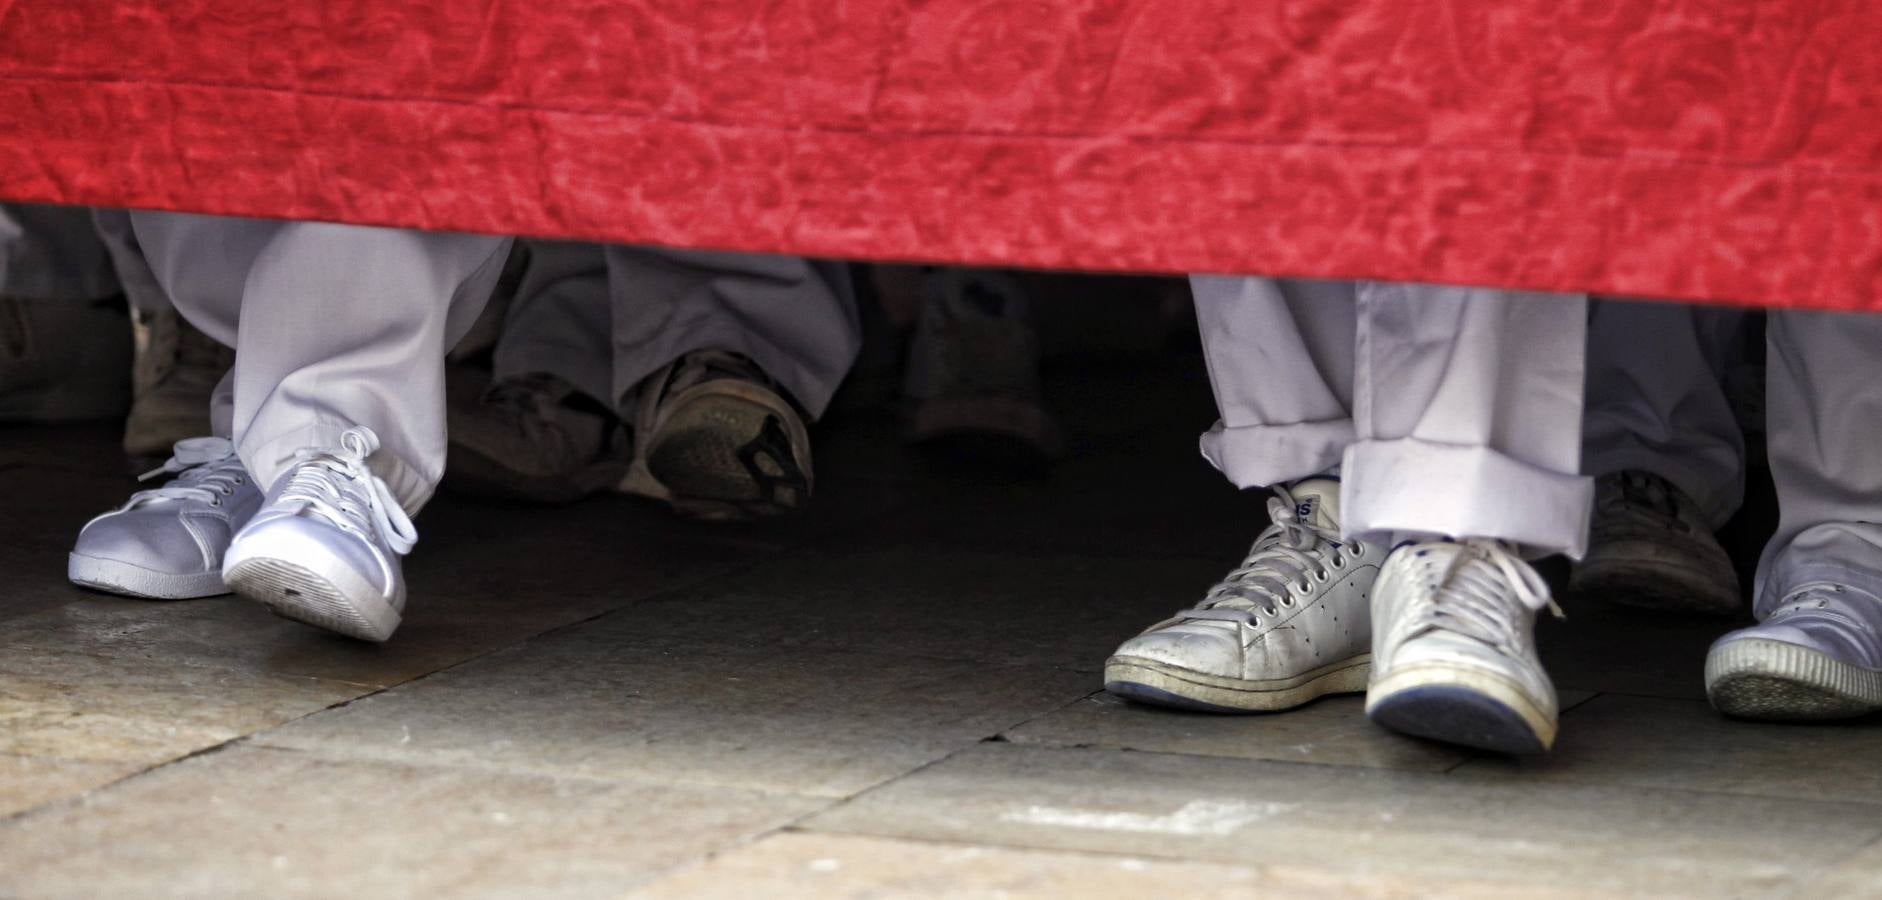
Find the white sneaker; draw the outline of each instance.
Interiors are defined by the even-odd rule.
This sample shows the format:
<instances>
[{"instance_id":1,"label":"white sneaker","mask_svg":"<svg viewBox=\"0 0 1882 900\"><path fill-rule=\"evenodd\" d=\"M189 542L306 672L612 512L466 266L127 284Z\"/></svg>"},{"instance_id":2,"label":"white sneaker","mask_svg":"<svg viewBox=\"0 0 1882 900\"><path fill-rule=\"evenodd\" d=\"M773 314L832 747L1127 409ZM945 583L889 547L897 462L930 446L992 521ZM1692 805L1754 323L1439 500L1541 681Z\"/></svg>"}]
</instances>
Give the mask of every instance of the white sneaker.
<instances>
[{"instance_id":1,"label":"white sneaker","mask_svg":"<svg viewBox=\"0 0 1882 900\"><path fill-rule=\"evenodd\" d=\"M1267 506L1273 523L1258 538L1243 563L1209 591L1199 604L1123 643L1105 665L1105 687L1112 693L1152 704L1224 712L1269 711L1291 708L1327 694L1364 690L1371 658L1368 595L1387 553L1380 544L1338 540L1338 482L1315 478L1276 491Z\"/></svg>"},{"instance_id":2,"label":"white sneaker","mask_svg":"<svg viewBox=\"0 0 1882 900\"><path fill-rule=\"evenodd\" d=\"M120 508L96 517L83 526L68 560L68 577L73 583L107 592L154 599L187 599L229 593L222 577L222 562L231 540L261 505L261 494L248 477L229 440L201 436L176 442L172 456L161 468L145 474L140 480L173 473L178 476L160 488L138 491Z\"/></svg>"},{"instance_id":3,"label":"white sneaker","mask_svg":"<svg viewBox=\"0 0 1882 900\"><path fill-rule=\"evenodd\" d=\"M299 451L298 460L270 492L263 507L235 537L224 565L224 578L235 593L264 604L279 615L359 639L384 642L399 625L406 599L400 557L411 549L418 537L411 522L382 480L369 470L366 459L380 446L373 430L360 425L342 433L340 449L312 448Z\"/></svg>"},{"instance_id":4,"label":"white sneaker","mask_svg":"<svg viewBox=\"0 0 1882 900\"><path fill-rule=\"evenodd\" d=\"M1506 544L1488 539L1458 542L1440 541L1402 545L1388 558L1375 587L1372 610L1375 631L1372 676L1365 707L1371 720L1394 731L1504 753L1540 753L1551 747L1557 729L1558 701L1553 685L1540 664L1533 637L1536 612L1546 607L1561 615L1541 577Z\"/></svg>"},{"instance_id":5,"label":"white sneaker","mask_svg":"<svg viewBox=\"0 0 1882 900\"><path fill-rule=\"evenodd\" d=\"M1713 644L1707 656L1705 675L1708 696L1715 707L1727 715L1752 719L1807 720L1850 718L1882 710L1882 597L1846 585L1820 582L1803 585L1787 594L1782 605L1759 624L1728 633Z\"/></svg>"}]
</instances>

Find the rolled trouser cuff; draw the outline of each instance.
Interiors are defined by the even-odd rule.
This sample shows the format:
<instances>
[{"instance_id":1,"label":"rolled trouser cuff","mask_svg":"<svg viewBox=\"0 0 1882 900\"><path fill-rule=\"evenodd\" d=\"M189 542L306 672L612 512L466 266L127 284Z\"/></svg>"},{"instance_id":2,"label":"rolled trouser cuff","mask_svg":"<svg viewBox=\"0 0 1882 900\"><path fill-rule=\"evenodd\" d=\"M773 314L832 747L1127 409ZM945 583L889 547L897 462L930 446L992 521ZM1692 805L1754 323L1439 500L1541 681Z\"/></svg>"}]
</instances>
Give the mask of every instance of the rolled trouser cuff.
<instances>
[{"instance_id":1,"label":"rolled trouser cuff","mask_svg":"<svg viewBox=\"0 0 1882 900\"><path fill-rule=\"evenodd\" d=\"M1534 466L1484 446L1447 444L1414 438L1354 442L1344 453L1341 526L1347 536L1405 533L1498 539L1512 542L1537 555L1561 552L1578 559L1586 553L1593 496L1592 479Z\"/></svg>"},{"instance_id":2,"label":"rolled trouser cuff","mask_svg":"<svg viewBox=\"0 0 1882 900\"><path fill-rule=\"evenodd\" d=\"M1332 472L1340 465L1343 453L1355 438L1355 428L1351 418L1281 425L1227 426L1220 421L1200 438L1201 454L1239 488L1265 487Z\"/></svg>"}]
</instances>

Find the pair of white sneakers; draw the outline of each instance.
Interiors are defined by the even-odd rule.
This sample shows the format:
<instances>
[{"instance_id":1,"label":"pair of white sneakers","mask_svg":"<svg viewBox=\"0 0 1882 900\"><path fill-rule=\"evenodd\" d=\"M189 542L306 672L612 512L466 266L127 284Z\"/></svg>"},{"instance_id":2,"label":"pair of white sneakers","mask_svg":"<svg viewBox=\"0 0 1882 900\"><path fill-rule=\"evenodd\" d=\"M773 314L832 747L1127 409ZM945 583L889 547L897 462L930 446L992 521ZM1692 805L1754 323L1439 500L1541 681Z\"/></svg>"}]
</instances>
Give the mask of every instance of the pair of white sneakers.
<instances>
[{"instance_id":1,"label":"pair of white sneakers","mask_svg":"<svg viewBox=\"0 0 1882 900\"><path fill-rule=\"evenodd\" d=\"M406 595L400 557L410 550L418 537L407 515L366 461L380 447L376 433L362 425L342 433L339 447L304 449L266 496L252 481L228 440L206 436L177 442L171 460L145 478L171 473L177 477L160 488L136 492L123 506L89 521L81 530L68 562L68 577L76 584L118 594L155 599L185 599L233 592L266 605L277 614L362 640L385 641L400 624Z\"/></svg>"},{"instance_id":2,"label":"pair of white sneakers","mask_svg":"<svg viewBox=\"0 0 1882 900\"><path fill-rule=\"evenodd\" d=\"M1338 482L1311 478L1276 491L1268 509L1272 520L1244 561L1195 606L1125 642L1105 664L1105 684L1111 692L1148 703L1224 713L1286 710L1328 694L1366 691L1366 713L1375 723L1403 733L1496 752L1524 754L1546 752L1556 737L1559 703L1535 648L1535 617L1546 608L1560 614L1539 574L1506 543L1488 540L1413 542L1394 547L1339 537ZM1727 714L1766 719L1843 717L1882 710L1882 600L1839 584L1803 587L1762 623L1721 637L1710 652L1705 675L1714 704Z\"/></svg>"}]
</instances>

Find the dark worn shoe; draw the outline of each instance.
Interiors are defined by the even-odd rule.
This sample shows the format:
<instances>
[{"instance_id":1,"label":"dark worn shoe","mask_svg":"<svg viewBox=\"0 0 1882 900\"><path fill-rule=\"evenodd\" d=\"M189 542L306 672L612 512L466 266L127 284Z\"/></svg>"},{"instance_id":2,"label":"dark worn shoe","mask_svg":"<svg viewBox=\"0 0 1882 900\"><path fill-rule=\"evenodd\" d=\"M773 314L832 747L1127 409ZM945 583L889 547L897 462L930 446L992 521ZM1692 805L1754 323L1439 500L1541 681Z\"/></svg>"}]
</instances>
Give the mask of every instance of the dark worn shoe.
<instances>
[{"instance_id":1,"label":"dark worn shoe","mask_svg":"<svg viewBox=\"0 0 1882 900\"><path fill-rule=\"evenodd\" d=\"M479 392L462 376L454 377L449 412L450 451L447 466L453 487L475 493L547 503L567 503L606 489L623 477L630 460L621 422L606 407L582 394L557 375L534 373L500 381Z\"/></svg>"},{"instance_id":2,"label":"dark worn shoe","mask_svg":"<svg viewBox=\"0 0 1882 900\"><path fill-rule=\"evenodd\" d=\"M1659 610L1729 616L1739 611L1742 603L1736 570L1692 500L1683 491L1659 475L1631 470L1598 477L1589 553L1573 570L1568 591L1572 596Z\"/></svg>"},{"instance_id":3,"label":"dark worn shoe","mask_svg":"<svg viewBox=\"0 0 1882 900\"><path fill-rule=\"evenodd\" d=\"M740 521L782 514L801 508L810 498L814 481L809 436L802 416L755 364L736 354L712 350L691 352L650 377L643 387L634 427L634 461L619 490L667 502L679 514L700 520Z\"/></svg>"}]
</instances>

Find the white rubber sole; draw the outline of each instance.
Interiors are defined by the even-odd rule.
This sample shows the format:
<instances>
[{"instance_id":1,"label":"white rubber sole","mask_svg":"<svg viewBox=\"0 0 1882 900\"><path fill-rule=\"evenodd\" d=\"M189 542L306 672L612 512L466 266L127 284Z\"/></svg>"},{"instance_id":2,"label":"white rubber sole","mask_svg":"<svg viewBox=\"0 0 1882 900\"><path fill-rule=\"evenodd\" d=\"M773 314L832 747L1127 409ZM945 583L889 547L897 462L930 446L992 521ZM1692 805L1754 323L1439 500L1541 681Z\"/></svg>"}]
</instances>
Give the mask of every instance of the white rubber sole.
<instances>
[{"instance_id":1,"label":"white rubber sole","mask_svg":"<svg viewBox=\"0 0 1882 900\"><path fill-rule=\"evenodd\" d=\"M1524 754L1547 752L1557 735L1557 715L1551 707L1530 696L1518 683L1474 667L1436 663L1422 663L1395 669L1377 678L1367 691L1366 713L1369 718L1390 730L1454 744L1505 753Z\"/></svg>"},{"instance_id":2,"label":"white rubber sole","mask_svg":"<svg viewBox=\"0 0 1882 900\"><path fill-rule=\"evenodd\" d=\"M386 641L400 625L403 596L388 598L351 568L316 553L286 552L265 545L288 542L266 541L262 534L248 540L237 539L225 564L224 579L235 594L263 604L278 615L349 637L375 642Z\"/></svg>"},{"instance_id":3,"label":"white rubber sole","mask_svg":"<svg viewBox=\"0 0 1882 900\"><path fill-rule=\"evenodd\" d=\"M1371 653L1363 653L1289 678L1258 681L1216 676L1141 657L1118 655L1108 659L1104 671L1105 690L1117 695L1152 704L1217 712L1274 712L1300 706L1325 695L1366 691L1371 665Z\"/></svg>"},{"instance_id":4,"label":"white rubber sole","mask_svg":"<svg viewBox=\"0 0 1882 900\"><path fill-rule=\"evenodd\" d=\"M1787 642L1747 637L1717 645L1708 653L1705 675L1708 696L1715 708L1727 715L1741 718L1784 721L1802 721L1852 718L1882 711L1882 671L1868 669L1838 660L1820 651Z\"/></svg>"},{"instance_id":5,"label":"white rubber sole","mask_svg":"<svg viewBox=\"0 0 1882 900\"><path fill-rule=\"evenodd\" d=\"M157 572L120 561L69 553L68 558L68 578L75 584L100 591L145 599L174 600L193 599L228 594L230 590L219 572L180 574Z\"/></svg>"}]
</instances>

